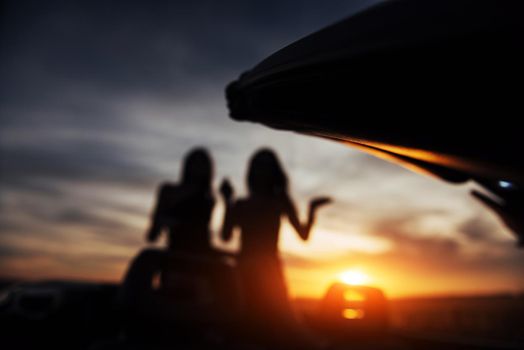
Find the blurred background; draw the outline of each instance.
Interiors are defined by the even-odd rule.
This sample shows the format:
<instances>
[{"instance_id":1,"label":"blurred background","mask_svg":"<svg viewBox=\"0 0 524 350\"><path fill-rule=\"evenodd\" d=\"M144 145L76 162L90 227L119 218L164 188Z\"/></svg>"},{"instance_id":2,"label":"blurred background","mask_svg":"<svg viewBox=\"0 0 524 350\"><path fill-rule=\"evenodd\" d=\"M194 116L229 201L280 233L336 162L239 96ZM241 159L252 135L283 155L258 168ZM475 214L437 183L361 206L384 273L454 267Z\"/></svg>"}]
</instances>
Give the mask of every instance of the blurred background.
<instances>
[{"instance_id":1,"label":"blurred background","mask_svg":"<svg viewBox=\"0 0 524 350\"><path fill-rule=\"evenodd\" d=\"M224 97L224 86L266 56L301 37L379 1L210 1L198 0L190 2L158 1L149 3L134 1L6 1L1 4L0 77L0 277L5 280L61 279L120 282L130 259L144 246L144 236L158 187L163 181L178 181L182 157L193 146L209 147L215 162L215 188L224 176L230 178L240 196L245 193L245 174L248 157L261 145L276 149L291 179L291 193L304 216L308 199L317 194L331 195L336 201L321 213L310 240L304 243L285 224L280 242L290 293L303 302L321 297L333 281L377 286L396 302L392 307L400 310L393 319L405 328L428 323L425 328L438 327L453 319L425 318L443 308L434 297L448 299L447 309L459 312L450 299L489 300L492 315L475 317L479 330L495 316L498 324L508 324L500 313L515 311L515 296L524 291L524 251L514 248L514 239L491 213L470 197L471 184L455 186L422 176L334 142L269 129L254 124L234 122L228 118ZM217 238L224 208L217 204L214 214L214 245L229 252L239 250L238 238L228 245Z\"/></svg>"}]
</instances>

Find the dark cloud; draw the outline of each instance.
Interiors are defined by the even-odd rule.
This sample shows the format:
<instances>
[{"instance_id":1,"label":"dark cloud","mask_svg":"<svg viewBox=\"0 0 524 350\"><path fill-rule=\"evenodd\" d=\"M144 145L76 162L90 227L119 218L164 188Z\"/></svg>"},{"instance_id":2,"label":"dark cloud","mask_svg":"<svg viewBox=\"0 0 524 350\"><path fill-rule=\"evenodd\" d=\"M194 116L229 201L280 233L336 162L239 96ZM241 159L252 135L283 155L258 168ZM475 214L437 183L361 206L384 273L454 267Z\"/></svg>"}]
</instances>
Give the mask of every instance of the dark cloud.
<instances>
[{"instance_id":1,"label":"dark cloud","mask_svg":"<svg viewBox=\"0 0 524 350\"><path fill-rule=\"evenodd\" d=\"M458 231L463 234L467 237L472 240L479 241L477 240L485 241L489 241L494 239L495 235L499 228L491 222L485 219L484 217L476 216L469 219L465 221L458 227Z\"/></svg>"},{"instance_id":2,"label":"dark cloud","mask_svg":"<svg viewBox=\"0 0 524 350\"><path fill-rule=\"evenodd\" d=\"M116 183L134 185L143 185L147 180L159 176L153 170L133 158L126 149L121 146L101 140L74 140L62 141L54 139L50 139L41 144L37 142L24 145L3 145L2 150L2 155L0 159L1 177L4 183L24 185L39 179L52 179L70 182L81 181Z\"/></svg>"},{"instance_id":3,"label":"dark cloud","mask_svg":"<svg viewBox=\"0 0 524 350\"><path fill-rule=\"evenodd\" d=\"M14 257L31 258L37 256L41 254L41 252L39 252L34 249L18 249L14 250L9 247L0 245L0 262L1 264L2 260Z\"/></svg>"},{"instance_id":4,"label":"dark cloud","mask_svg":"<svg viewBox=\"0 0 524 350\"><path fill-rule=\"evenodd\" d=\"M494 234L496 227L492 222L485 219L482 215L473 217L456 225L452 232L445 232L441 235L421 230L417 223L423 221L425 217L444 214L439 211L415 211L404 213L400 215L375 221L373 225L373 231L378 236L390 239L394 244L394 249L383 254L381 258L391 266L401 266L425 268L429 274L449 273L453 274L461 272L471 276L485 273L487 278L495 278L496 274L505 275L515 274L513 278L520 280L515 273L519 269L524 268L524 262L521 251L516 248L514 242L501 240ZM468 235L473 234L480 245L474 246L467 241L461 240L461 233ZM371 261L378 256L359 253L358 259L365 261ZM471 253L471 249L480 249L481 253ZM444 221L446 216L441 216ZM465 229L469 234L464 233Z\"/></svg>"},{"instance_id":5,"label":"dark cloud","mask_svg":"<svg viewBox=\"0 0 524 350\"><path fill-rule=\"evenodd\" d=\"M270 53L297 38L330 23L372 1L335 1L320 6L316 1L262 1L250 2L238 1L156 1L152 2L140 1L48 1L44 3L36 1L8 1L5 6L3 75L7 85L20 98L29 96L25 93L33 86L38 89L51 82L54 88L65 89L81 84L97 87L115 93L132 90L167 95L175 93L185 95L201 88L204 81L223 84Z\"/></svg>"},{"instance_id":6,"label":"dark cloud","mask_svg":"<svg viewBox=\"0 0 524 350\"><path fill-rule=\"evenodd\" d=\"M119 252L123 250L137 248L142 244L144 228L132 224L126 218L133 217L146 218L148 213L142 208L125 203L120 203L109 197L98 199L80 195L68 194L65 190L58 196L50 195L37 191L10 190L2 201L2 211L0 211L0 244L3 248L4 253L0 258L0 265L8 263L11 258L26 256L31 252L31 258L47 258L55 261L59 254L65 254L68 250L73 260L76 252L92 245L103 247L108 251L100 252L101 257L111 251ZM77 253L76 258L82 259Z\"/></svg>"},{"instance_id":7,"label":"dark cloud","mask_svg":"<svg viewBox=\"0 0 524 350\"><path fill-rule=\"evenodd\" d=\"M50 219L58 224L67 224L81 226L97 226L102 227L106 229L124 229L128 227L119 220L115 220L107 218L102 217L89 212L84 209L72 208L60 212L55 215L48 219Z\"/></svg>"},{"instance_id":8,"label":"dark cloud","mask_svg":"<svg viewBox=\"0 0 524 350\"><path fill-rule=\"evenodd\" d=\"M443 236L437 236L434 234L429 234L420 229L417 223L423 221L426 216L441 215L441 211L432 211L420 212L412 211L403 213L398 216L389 218L387 217L374 221L372 231L375 232L378 236L390 239L395 245L396 250L402 254L407 255L440 256L445 255L450 256L457 255L460 251L460 245L456 239L450 238L447 235ZM449 235L449 232L444 233Z\"/></svg>"}]
</instances>

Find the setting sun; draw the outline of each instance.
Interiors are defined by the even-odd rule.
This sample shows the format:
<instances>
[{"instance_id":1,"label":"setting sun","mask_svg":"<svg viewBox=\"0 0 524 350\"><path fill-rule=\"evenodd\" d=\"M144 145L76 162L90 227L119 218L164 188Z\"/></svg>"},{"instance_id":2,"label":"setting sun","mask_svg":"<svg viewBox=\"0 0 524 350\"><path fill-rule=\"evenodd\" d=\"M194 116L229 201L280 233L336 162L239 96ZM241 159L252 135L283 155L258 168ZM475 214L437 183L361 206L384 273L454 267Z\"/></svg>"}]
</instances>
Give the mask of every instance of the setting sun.
<instances>
[{"instance_id":1,"label":"setting sun","mask_svg":"<svg viewBox=\"0 0 524 350\"><path fill-rule=\"evenodd\" d=\"M362 271L361 270L351 269L353 270L349 270L342 272L339 276L339 280L344 283L346 284L355 285L362 285L367 283L370 281L370 277Z\"/></svg>"}]
</instances>

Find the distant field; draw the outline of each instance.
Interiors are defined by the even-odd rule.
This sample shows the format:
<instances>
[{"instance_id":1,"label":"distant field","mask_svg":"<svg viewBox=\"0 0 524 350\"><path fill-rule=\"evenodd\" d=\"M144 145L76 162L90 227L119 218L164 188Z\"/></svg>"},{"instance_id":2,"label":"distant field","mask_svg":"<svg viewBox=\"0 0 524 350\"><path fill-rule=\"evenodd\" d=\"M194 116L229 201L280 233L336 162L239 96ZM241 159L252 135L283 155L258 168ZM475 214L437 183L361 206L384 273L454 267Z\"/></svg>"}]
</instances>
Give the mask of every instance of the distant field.
<instances>
[{"instance_id":1,"label":"distant field","mask_svg":"<svg viewBox=\"0 0 524 350\"><path fill-rule=\"evenodd\" d=\"M390 320L392 327L408 331L448 334L453 336L491 339L509 341L524 341L524 295L515 296L509 295L499 295L501 296L475 297L438 298L419 298L403 299L390 301Z\"/></svg>"},{"instance_id":2,"label":"distant field","mask_svg":"<svg viewBox=\"0 0 524 350\"><path fill-rule=\"evenodd\" d=\"M473 297L447 297L398 299L389 301L389 316L391 329L416 334L424 334L456 338L524 343L524 294L520 295L504 295ZM298 309L309 315L314 314L318 306L318 301L311 299L297 299L296 304Z\"/></svg>"},{"instance_id":3,"label":"distant field","mask_svg":"<svg viewBox=\"0 0 524 350\"><path fill-rule=\"evenodd\" d=\"M394 299L389 301L389 317L390 329L404 333L431 336L454 339L473 339L478 341L487 340L524 344L524 294L512 295L501 295L466 297L435 297ZM297 299L295 301L296 309L313 319L319 308L319 300L313 299ZM0 291L15 281L0 279Z\"/></svg>"}]
</instances>

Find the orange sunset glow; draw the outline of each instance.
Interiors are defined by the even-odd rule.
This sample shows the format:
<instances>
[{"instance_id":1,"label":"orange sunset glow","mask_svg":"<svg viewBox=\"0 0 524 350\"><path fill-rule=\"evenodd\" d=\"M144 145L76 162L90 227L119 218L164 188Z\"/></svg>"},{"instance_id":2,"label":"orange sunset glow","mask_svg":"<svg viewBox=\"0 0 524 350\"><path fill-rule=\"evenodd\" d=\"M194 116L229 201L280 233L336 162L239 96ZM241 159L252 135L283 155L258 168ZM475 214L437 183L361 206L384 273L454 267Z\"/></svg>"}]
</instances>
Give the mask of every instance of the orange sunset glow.
<instances>
[{"instance_id":1,"label":"orange sunset glow","mask_svg":"<svg viewBox=\"0 0 524 350\"><path fill-rule=\"evenodd\" d=\"M370 180L347 179L335 174L322 173L328 178L316 187L321 191L338 196L331 207L322 212L308 242L302 242L284 221L280 243L291 294L295 296L321 297L329 285L337 281L352 284L366 284L382 288L390 296L493 293L503 291L518 291L524 288L524 281L517 267L522 263L513 247L511 237L492 214L485 213L481 222L488 227L496 244L479 242L470 244L461 232L460 221L483 210L468 198L468 187L452 187L429 178L422 177L336 144L294 135L291 154L282 156L291 163L292 188L296 200L307 198L308 185L323 175L315 175L301 159L298 145L316 144L316 149L325 149L326 156L344 158L349 170L357 162L366 161L373 176ZM154 196L155 180L143 190L129 191L85 183L68 189L71 198L82 198L82 203L90 203L79 209L88 212L92 221L75 222L71 220L58 223L41 215L62 211L66 214L72 210L58 201L53 209L41 201L45 198L29 193L5 196L4 201L12 205L29 200L43 205L39 221L32 213L21 211L12 214L8 221L24 223L24 232L7 230L1 237L3 247L8 247L14 253L1 259L3 277L34 279L61 278L88 280L120 281L132 256L143 246L144 231L147 226ZM213 244L228 251L237 251L241 244L237 235L230 243L221 242L217 235L222 215L222 206L217 204L213 218ZM410 219L385 219L377 208L387 208L401 218L405 215ZM372 169L376 166L384 168L394 176L382 177ZM380 191L362 185L363 181L380 182ZM396 184L414 187L417 191L402 192ZM364 198L360 208L350 203L356 196ZM402 193L406 207L398 207L395 200ZM429 202L420 201L419 192L435 199ZM241 183L242 167L240 163L238 174L237 183ZM33 253L17 255L16 251ZM420 210L412 206L420 202ZM486 268L488 262L493 262L491 268Z\"/></svg>"}]
</instances>

